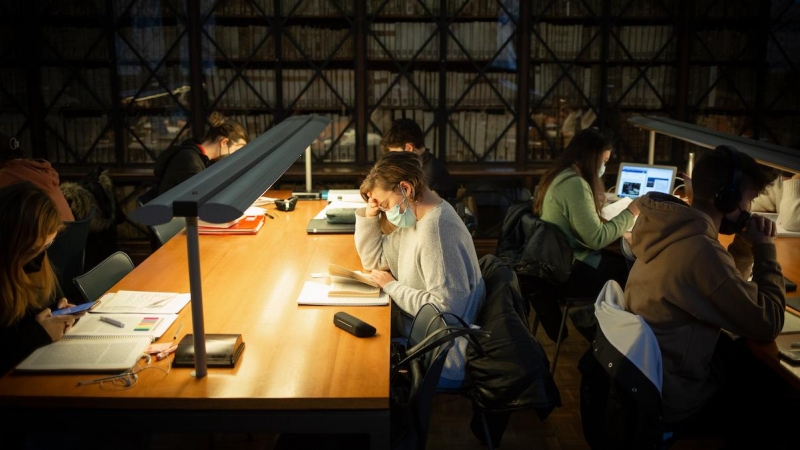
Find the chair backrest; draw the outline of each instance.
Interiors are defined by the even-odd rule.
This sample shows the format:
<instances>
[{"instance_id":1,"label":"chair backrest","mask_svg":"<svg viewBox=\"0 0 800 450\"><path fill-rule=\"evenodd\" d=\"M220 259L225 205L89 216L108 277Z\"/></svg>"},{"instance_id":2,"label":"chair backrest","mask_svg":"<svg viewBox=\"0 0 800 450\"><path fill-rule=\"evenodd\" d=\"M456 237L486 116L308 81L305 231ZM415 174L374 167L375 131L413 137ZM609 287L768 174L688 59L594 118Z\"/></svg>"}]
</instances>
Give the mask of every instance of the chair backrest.
<instances>
[{"instance_id":1,"label":"chair backrest","mask_svg":"<svg viewBox=\"0 0 800 450\"><path fill-rule=\"evenodd\" d=\"M73 278L83 273L84 269L84 258L86 245L91 223L97 209L93 208L87 216L79 220L65 223L65 227L56 237L51 246L47 249L47 254L56 273L60 285L67 299L74 303L82 302L83 298L72 282Z\"/></svg>"},{"instance_id":2,"label":"chair backrest","mask_svg":"<svg viewBox=\"0 0 800 450\"><path fill-rule=\"evenodd\" d=\"M581 416L585 438L592 448L616 448L623 449L656 448L664 441L661 419L661 384L662 374L661 355L655 335L641 317L625 311L622 290L615 281L609 280L598 297L595 307L598 324L595 338L579 364L581 375Z\"/></svg>"},{"instance_id":3,"label":"chair backrest","mask_svg":"<svg viewBox=\"0 0 800 450\"><path fill-rule=\"evenodd\" d=\"M115 284L134 269L135 267L130 257L124 252L118 251L109 256L96 266L87 272L73 279L74 283L86 302L97 300Z\"/></svg>"},{"instance_id":4,"label":"chair backrest","mask_svg":"<svg viewBox=\"0 0 800 450\"><path fill-rule=\"evenodd\" d=\"M404 405L392 404L392 449L424 450L426 446L431 414L432 404L447 354L455 340L448 339L427 351L420 353L417 357L422 375L422 380L420 385ZM412 324L412 332L409 337L409 349L420 343L428 337L436 335L437 331L447 326L443 318L438 315L439 310L435 305L428 303L421 307Z\"/></svg>"},{"instance_id":5,"label":"chair backrest","mask_svg":"<svg viewBox=\"0 0 800 450\"><path fill-rule=\"evenodd\" d=\"M181 217L176 217L167 223L148 227L151 243L151 250L155 251L163 245L169 240L185 228L185 219ZM155 198L159 195L159 186L154 186L136 199L137 206L142 206Z\"/></svg>"}]
</instances>

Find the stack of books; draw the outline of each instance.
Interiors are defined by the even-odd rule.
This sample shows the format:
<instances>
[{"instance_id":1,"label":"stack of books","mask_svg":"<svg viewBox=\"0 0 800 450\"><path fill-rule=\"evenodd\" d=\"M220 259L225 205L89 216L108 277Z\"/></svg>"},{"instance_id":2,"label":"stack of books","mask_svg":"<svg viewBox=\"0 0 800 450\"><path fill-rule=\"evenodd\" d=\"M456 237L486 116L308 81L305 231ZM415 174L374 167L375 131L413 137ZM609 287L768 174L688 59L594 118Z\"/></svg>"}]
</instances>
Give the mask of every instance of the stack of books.
<instances>
[{"instance_id":1,"label":"stack of books","mask_svg":"<svg viewBox=\"0 0 800 450\"><path fill-rule=\"evenodd\" d=\"M218 224L206 222L202 220L198 222L198 234L239 234L252 235L257 234L264 224L266 216L262 215L245 215L233 221L225 223Z\"/></svg>"}]
</instances>

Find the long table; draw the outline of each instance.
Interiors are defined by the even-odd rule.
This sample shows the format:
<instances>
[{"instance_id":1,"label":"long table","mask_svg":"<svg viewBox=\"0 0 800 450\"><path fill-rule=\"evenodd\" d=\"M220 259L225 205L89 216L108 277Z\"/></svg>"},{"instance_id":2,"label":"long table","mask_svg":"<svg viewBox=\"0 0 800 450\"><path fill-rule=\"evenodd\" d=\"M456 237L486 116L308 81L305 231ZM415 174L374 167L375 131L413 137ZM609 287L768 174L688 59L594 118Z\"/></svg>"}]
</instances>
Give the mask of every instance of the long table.
<instances>
[{"instance_id":1,"label":"long table","mask_svg":"<svg viewBox=\"0 0 800 450\"><path fill-rule=\"evenodd\" d=\"M174 432L214 431L221 432L275 431L313 433L368 433L372 449L389 447L389 385L390 307L324 307L298 306L296 300L305 281L310 281L312 272L326 272L329 261L352 268L361 268L351 235L306 235L306 223L325 206L323 201L300 201L293 212L279 212L275 219L268 219L259 233L253 236L200 236L201 269L206 333L242 333L246 347L235 368L209 368L207 377L199 379L191 376L192 368L172 368L168 374L153 369L140 372L136 386L126 390L105 390L97 384L79 387L76 382L101 376L90 374L7 374L0 379L0 411L5 412L6 429L29 433L41 430L44 417L49 424L73 423L78 418L93 420L107 431L151 430L154 424L166 424ZM186 235L179 233L109 291L125 289L164 292L189 292ZM377 336L359 339L333 326L333 314L343 310L377 327ZM176 322L158 342L170 342L180 323L183 329L177 339L192 331L191 308L185 306ZM267 192L269 196L286 197L286 192Z\"/></svg>"},{"instance_id":2,"label":"long table","mask_svg":"<svg viewBox=\"0 0 800 450\"><path fill-rule=\"evenodd\" d=\"M800 391L800 365L793 365L779 357L779 349L788 349L792 342L800 342L800 333L788 333L779 335L775 341L767 343L759 343L752 341L748 341L748 347L757 357L774 370ZM794 237L779 237L775 239L777 251L778 261L781 265L784 276L797 283L800 279L800 238ZM733 237L721 236L720 241L727 247ZM800 312L788 307L786 313L800 316ZM800 297L800 292L787 292L787 297Z\"/></svg>"}]
</instances>

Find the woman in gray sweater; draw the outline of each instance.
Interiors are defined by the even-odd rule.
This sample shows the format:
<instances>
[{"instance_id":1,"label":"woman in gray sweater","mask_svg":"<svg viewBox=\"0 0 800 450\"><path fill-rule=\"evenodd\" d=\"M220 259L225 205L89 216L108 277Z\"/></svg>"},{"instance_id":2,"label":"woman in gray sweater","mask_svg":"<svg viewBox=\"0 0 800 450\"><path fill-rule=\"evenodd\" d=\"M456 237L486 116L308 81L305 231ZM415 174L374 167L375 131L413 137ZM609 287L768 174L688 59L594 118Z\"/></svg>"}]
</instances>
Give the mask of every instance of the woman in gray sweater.
<instances>
[{"instance_id":1,"label":"woman in gray sweater","mask_svg":"<svg viewBox=\"0 0 800 450\"><path fill-rule=\"evenodd\" d=\"M468 323L472 322L485 296L485 288L472 238L462 220L451 205L427 187L419 156L410 152L390 152L377 162L360 187L361 194L367 202L367 206L356 211L355 244L364 268L372 270L371 276L392 299L393 335L408 336L412 319L421 306L426 303L433 303L440 309L460 316ZM439 387L459 387L464 377L466 340L460 338L447 356Z\"/></svg>"}]
</instances>

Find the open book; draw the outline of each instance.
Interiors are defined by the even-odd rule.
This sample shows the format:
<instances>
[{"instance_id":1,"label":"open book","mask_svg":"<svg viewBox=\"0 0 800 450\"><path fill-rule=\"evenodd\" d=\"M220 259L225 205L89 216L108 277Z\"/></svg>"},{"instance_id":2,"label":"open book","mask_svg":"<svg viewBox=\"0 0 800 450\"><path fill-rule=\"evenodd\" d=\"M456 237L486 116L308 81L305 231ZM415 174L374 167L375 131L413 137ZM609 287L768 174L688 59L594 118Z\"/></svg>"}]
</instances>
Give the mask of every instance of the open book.
<instances>
[{"instance_id":1,"label":"open book","mask_svg":"<svg viewBox=\"0 0 800 450\"><path fill-rule=\"evenodd\" d=\"M152 339L150 335L79 335L67 334L60 340L39 348L17 365L16 370L21 371L95 372L121 372L132 368L142 356Z\"/></svg>"},{"instance_id":2,"label":"open book","mask_svg":"<svg viewBox=\"0 0 800 450\"><path fill-rule=\"evenodd\" d=\"M377 283L371 280L368 274L358 271L354 271L339 265L333 264L329 264L328 270L331 281L328 292L328 296L333 297L379 297L381 290Z\"/></svg>"}]
</instances>

